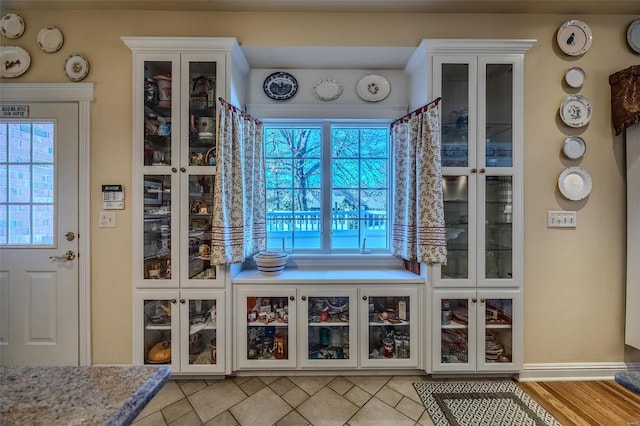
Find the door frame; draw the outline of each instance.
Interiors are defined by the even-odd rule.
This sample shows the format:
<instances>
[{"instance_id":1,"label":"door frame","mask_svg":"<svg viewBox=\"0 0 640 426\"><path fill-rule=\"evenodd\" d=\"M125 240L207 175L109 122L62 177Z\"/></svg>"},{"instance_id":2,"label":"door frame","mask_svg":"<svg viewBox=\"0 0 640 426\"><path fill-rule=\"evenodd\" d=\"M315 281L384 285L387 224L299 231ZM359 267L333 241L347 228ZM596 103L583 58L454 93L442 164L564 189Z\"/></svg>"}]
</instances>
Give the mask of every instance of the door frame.
<instances>
[{"instance_id":1,"label":"door frame","mask_svg":"<svg viewBox=\"0 0 640 426\"><path fill-rule=\"evenodd\" d=\"M73 102L78 104L78 207L78 234L82 236L78 241L78 266L79 364L83 366L91 365L91 330L90 257L91 253L90 248L90 184L90 104L93 100L94 83L7 83L3 82L0 87L3 103Z\"/></svg>"}]
</instances>

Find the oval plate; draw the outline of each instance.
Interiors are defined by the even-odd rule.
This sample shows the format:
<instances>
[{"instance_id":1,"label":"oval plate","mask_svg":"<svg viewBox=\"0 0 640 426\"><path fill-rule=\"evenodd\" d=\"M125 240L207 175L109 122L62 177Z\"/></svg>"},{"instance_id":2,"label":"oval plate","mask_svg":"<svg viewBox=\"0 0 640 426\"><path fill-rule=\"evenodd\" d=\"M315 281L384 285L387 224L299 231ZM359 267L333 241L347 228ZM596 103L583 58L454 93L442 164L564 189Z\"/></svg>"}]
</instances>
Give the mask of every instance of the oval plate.
<instances>
[{"instance_id":1,"label":"oval plate","mask_svg":"<svg viewBox=\"0 0 640 426\"><path fill-rule=\"evenodd\" d=\"M43 51L47 53L53 53L59 51L63 44L63 35L57 27L53 26L48 26L42 28L37 35L37 44L39 48Z\"/></svg>"},{"instance_id":2,"label":"oval plate","mask_svg":"<svg viewBox=\"0 0 640 426\"><path fill-rule=\"evenodd\" d=\"M579 20L571 20L566 22L558 29L557 36L557 42L560 49L565 53L571 56L578 56L584 54L591 46L593 38L591 30L587 24Z\"/></svg>"},{"instance_id":3,"label":"oval plate","mask_svg":"<svg viewBox=\"0 0 640 426\"><path fill-rule=\"evenodd\" d=\"M15 46L0 46L0 77L9 78L14 78L20 76L29 69L31 59L29 53L21 47Z\"/></svg>"},{"instance_id":4,"label":"oval plate","mask_svg":"<svg viewBox=\"0 0 640 426\"><path fill-rule=\"evenodd\" d=\"M582 95L568 95L563 101L560 108L560 116L563 122L567 125L575 128L582 127L589 123L592 113L592 106L588 99Z\"/></svg>"},{"instance_id":5,"label":"oval plate","mask_svg":"<svg viewBox=\"0 0 640 426\"><path fill-rule=\"evenodd\" d=\"M296 95L298 88L298 83L294 76L286 72L275 72L266 77L263 83L263 91L270 99L283 101L291 99Z\"/></svg>"},{"instance_id":6,"label":"oval plate","mask_svg":"<svg viewBox=\"0 0 640 426\"><path fill-rule=\"evenodd\" d=\"M389 81L381 75L371 74L363 77L357 82L356 89L358 96L364 100L370 102L376 102L381 101L389 95L391 88Z\"/></svg>"},{"instance_id":7,"label":"oval plate","mask_svg":"<svg viewBox=\"0 0 640 426\"><path fill-rule=\"evenodd\" d=\"M592 181L588 172L582 168L578 167L570 167L563 170L558 180L558 186L562 195L569 200L576 201L584 199L591 193L592 187Z\"/></svg>"},{"instance_id":8,"label":"oval plate","mask_svg":"<svg viewBox=\"0 0 640 426\"><path fill-rule=\"evenodd\" d=\"M89 71L89 63L86 58L79 54L73 54L68 57L65 62L64 70L69 80L74 81L74 82L83 80L87 75Z\"/></svg>"},{"instance_id":9,"label":"oval plate","mask_svg":"<svg viewBox=\"0 0 640 426\"><path fill-rule=\"evenodd\" d=\"M570 136L565 139L562 150L565 156L570 159L577 159L581 158L584 154L586 150L586 145L584 139L580 137L576 136Z\"/></svg>"},{"instance_id":10,"label":"oval plate","mask_svg":"<svg viewBox=\"0 0 640 426\"><path fill-rule=\"evenodd\" d=\"M640 19L639 19L632 22L629 26L627 30L627 41L630 48L637 53L640 53Z\"/></svg>"},{"instance_id":11,"label":"oval plate","mask_svg":"<svg viewBox=\"0 0 640 426\"><path fill-rule=\"evenodd\" d=\"M10 13L3 16L0 20L0 33L5 37L9 39L16 39L23 35L25 29L25 25L22 17L16 14Z\"/></svg>"},{"instance_id":12,"label":"oval plate","mask_svg":"<svg viewBox=\"0 0 640 426\"><path fill-rule=\"evenodd\" d=\"M331 101L336 99L342 94L343 90L342 85L335 80L329 79L324 79L319 81L314 85L313 90L313 94L319 99L325 101Z\"/></svg>"}]
</instances>

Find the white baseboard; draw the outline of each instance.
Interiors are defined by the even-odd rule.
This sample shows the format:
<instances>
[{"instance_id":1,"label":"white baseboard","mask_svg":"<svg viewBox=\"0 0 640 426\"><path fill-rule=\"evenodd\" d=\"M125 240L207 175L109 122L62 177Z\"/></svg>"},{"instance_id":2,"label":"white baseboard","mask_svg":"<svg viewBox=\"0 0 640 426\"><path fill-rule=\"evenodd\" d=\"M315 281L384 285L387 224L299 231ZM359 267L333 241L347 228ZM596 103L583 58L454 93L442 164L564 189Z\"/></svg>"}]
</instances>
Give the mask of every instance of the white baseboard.
<instances>
[{"instance_id":1,"label":"white baseboard","mask_svg":"<svg viewBox=\"0 0 640 426\"><path fill-rule=\"evenodd\" d=\"M518 375L518 380L523 382L532 381L560 381L613 380L616 373L626 371L640 371L640 362L629 363L619 362L603 362L599 363L550 363L524 364L523 368Z\"/></svg>"}]
</instances>

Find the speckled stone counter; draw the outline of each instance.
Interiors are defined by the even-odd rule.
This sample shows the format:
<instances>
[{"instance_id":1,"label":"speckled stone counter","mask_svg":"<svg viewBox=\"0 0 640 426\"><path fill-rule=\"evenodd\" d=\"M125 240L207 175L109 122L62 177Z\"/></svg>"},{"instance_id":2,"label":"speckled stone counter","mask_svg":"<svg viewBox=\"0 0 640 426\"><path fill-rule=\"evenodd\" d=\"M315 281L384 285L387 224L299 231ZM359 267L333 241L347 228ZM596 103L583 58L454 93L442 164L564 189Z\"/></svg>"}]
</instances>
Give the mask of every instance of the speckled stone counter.
<instances>
[{"instance_id":1,"label":"speckled stone counter","mask_svg":"<svg viewBox=\"0 0 640 426\"><path fill-rule=\"evenodd\" d=\"M154 367L147 366L81 367L8 367L0 366L0 425L129 425L148 402L169 379L171 371L168 366Z\"/></svg>"}]
</instances>

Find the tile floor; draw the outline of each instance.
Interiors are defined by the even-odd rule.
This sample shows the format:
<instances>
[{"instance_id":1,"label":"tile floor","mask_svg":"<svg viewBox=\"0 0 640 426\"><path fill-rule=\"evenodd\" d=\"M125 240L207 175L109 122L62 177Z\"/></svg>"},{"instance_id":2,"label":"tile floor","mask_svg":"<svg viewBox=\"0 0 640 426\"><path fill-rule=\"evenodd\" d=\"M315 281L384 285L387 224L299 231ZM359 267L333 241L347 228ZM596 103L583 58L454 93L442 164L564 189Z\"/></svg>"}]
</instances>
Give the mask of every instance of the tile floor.
<instances>
[{"instance_id":1,"label":"tile floor","mask_svg":"<svg viewBox=\"0 0 640 426\"><path fill-rule=\"evenodd\" d=\"M242 376L217 380L170 380L149 403L134 421L135 426L159 425L274 426L343 426L381 425L385 426L420 425L433 425L413 386L414 382L426 380L426 376L312 376L255 377Z\"/></svg>"}]
</instances>

